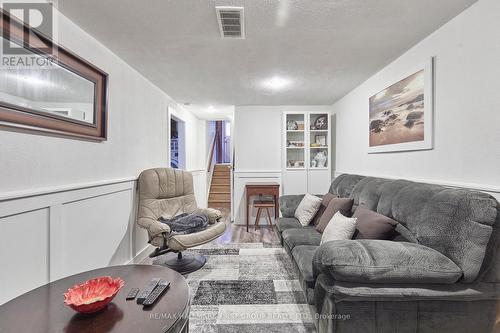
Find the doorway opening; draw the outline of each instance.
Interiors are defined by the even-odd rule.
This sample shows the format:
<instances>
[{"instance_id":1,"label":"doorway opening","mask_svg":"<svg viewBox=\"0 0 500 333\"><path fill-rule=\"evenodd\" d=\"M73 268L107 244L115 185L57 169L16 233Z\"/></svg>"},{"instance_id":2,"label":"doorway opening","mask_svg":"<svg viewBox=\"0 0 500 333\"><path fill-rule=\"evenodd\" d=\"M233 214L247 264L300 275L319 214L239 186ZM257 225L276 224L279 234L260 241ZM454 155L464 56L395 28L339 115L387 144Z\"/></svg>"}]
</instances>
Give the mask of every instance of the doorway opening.
<instances>
[{"instance_id":1,"label":"doorway opening","mask_svg":"<svg viewBox=\"0 0 500 333\"><path fill-rule=\"evenodd\" d=\"M208 206L212 208L216 208L222 211L230 212L231 200L231 182L232 176L231 155L231 122L227 121L210 121L208 134L211 145L211 151L209 155L211 159L209 170L209 189Z\"/></svg>"},{"instance_id":2,"label":"doorway opening","mask_svg":"<svg viewBox=\"0 0 500 333\"><path fill-rule=\"evenodd\" d=\"M180 169L185 169L185 126L184 122L172 116L171 115L170 122L170 167Z\"/></svg>"}]
</instances>

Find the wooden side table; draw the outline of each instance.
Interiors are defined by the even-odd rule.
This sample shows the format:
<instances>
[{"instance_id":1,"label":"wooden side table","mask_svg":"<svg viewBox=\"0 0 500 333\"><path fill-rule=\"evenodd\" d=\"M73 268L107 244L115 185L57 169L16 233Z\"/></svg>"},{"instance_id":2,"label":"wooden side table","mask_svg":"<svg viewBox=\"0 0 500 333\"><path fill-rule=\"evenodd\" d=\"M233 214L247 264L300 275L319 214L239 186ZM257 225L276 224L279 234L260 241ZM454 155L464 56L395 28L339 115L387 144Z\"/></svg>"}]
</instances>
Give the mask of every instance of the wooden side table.
<instances>
[{"instance_id":1,"label":"wooden side table","mask_svg":"<svg viewBox=\"0 0 500 333\"><path fill-rule=\"evenodd\" d=\"M267 218L271 231L274 231L274 229L271 218L271 214L269 212L269 208L271 208L275 209L275 204L274 200L270 201L257 200L253 202L253 207L258 208L257 213L255 221L254 228L256 230L260 220L262 212L264 209L267 215Z\"/></svg>"},{"instance_id":2,"label":"wooden side table","mask_svg":"<svg viewBox=\"0 0 500 333\"><path fill-rule=\"evenodd\" d=\"M253 196L262 196L267 195L272 196L275 204L275 218L279 218L279 205L278 201L279 197L279 192L280 184L275 182L265 183L261 182L259 183L248 183L245 185L246 199L246 225L247 233L249 230L249 220L250 202L251 204L250 197Z\"/></svg>"}]
</instances>

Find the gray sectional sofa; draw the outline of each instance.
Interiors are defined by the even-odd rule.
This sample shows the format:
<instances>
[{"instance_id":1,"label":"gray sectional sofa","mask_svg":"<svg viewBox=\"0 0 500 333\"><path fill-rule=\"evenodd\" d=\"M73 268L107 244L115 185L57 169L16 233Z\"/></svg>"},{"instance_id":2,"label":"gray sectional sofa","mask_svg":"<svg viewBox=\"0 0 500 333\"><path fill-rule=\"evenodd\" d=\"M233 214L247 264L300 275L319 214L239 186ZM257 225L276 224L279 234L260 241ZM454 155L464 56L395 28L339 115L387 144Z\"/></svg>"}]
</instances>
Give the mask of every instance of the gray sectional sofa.
<instances>
[{"instance_id":1,"label":"gray sectional sofa","mask_svg":"<svg viewBox=\"0 0 500 333\"><path fill-rule=\"evenodd\" d=\"M317 330L321 332L493 332L500 289L500 268L499 247L500 205L494 198L484 193L402 180L393 180L344 174L334 179L329 191L341 197L355 199L351 214L361 204L398 222L396 230L400 233L394 241L376 240L352 240L327 242L320 246L321 234L312 226L302 227L293 214L304 195L287 195L280 198L281 217L277 223L278 233L283 246L290 255L299 273L301 283L308 302L316 307L317 315Z\"/></svg>"}]
</instances>

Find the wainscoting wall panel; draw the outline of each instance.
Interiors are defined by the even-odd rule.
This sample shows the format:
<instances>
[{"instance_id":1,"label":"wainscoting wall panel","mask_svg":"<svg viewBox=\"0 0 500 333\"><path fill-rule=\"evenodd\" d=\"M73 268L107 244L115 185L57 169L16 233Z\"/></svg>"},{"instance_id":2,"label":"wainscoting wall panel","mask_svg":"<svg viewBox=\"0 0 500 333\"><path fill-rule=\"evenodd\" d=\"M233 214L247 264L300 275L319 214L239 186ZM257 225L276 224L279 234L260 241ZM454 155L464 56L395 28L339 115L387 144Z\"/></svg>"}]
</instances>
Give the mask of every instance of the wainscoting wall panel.
<instances>
[{"instance_id":1,"label":"wainscoting wall panel","mask_svg":"<svg viewBox=\"0 0 500 333\"><path fill-rule=\"evenodd\" d=\"M139 261L154 249L149 245L147 231L135 225L137 205L136 178L128 178L95 183L79 184L0 195L0 260L4 266L0 272L0 283L10 288L2 288L0 295L0 304L43 284L80 272L106 266L123 264ZM199 206L206 207L207 196L206 189L206 170L192 170L195 194Z\"/></svg>"},{"instance_id":2,"label":"wainscoting wall panel","mask_svg":"<svg viewBox=\"0 0 500 333\"><path fill-rule=\"evenodd\" d=\"M233 174L234 180L234 185L232 205L232 218L235 224L242 225L246 223L246 206L245 187L246 183L259 182L273 182L282 184L282 175L281 170L261 171L253 171L249 170L241 171L236 170ZM256 209L252 209L249 215L249 224L254 225L256 214ZM262 219L261 226L264 223ZM280 186L280 193L282 191Z\"/></svg>"},{"instance_id":3,"label":"wainscoting wall panel","mask_svg":"<svg viewBox=\"0 0 500 333\"><path fill-rule=\"evenodd\" d=\"M11 288L2 288L0 295L0 304L27 291L53 280L84 271L110 265L124 264L130 261L148 247L146 231L135 227L135 200L136 180L124 180L110 181L105 184L82 184L64 189L56 188L42 192L24 193L16 197L9 196L9 199L0 199L0 259L5 265L0 272L0 283Z\"/></svg>"},{"instance_id":4,"label":"wainscoting wall panel","mask_svg":"<svg viewBox=\"0 0 500 333\"><path fill-rule=\"evenodd\" d=\"M49 281L49 208L40 208L42 209L24 212L14 215L0 217L0 253L2 266L0 272L0 283L1 287L0 298L0 304L27 291L43 285Z\"/></svg>"},{"instance_id":5,"label":"wainscoting wall panel","mask_svg":"<svg viewBox=\"0 0 500 333\"><path fill-rule=\"evenodd\" d=\"M133 226L133 220L130 215L132 211L132 187L121 191L108 193L100 196L62 204L59 235L52 243L59 242L61 251L56 251L52 256L61 256L59 269L62 276L71 275L83 271L111 265L121 264L128 261L132 257L130 231Z\"/></svg>"}]
</instances>

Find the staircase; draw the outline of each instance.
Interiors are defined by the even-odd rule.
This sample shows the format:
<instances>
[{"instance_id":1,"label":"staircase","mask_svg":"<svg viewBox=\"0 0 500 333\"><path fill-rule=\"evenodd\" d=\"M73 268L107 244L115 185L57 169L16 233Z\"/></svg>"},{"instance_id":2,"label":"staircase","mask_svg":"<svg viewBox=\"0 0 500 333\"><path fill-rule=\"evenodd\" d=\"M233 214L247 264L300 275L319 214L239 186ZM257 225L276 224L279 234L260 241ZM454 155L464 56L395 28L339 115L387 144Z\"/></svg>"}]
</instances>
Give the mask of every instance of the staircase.
<instances>
[{"instance_id":1,"label":"staircase","mask_svg":"<svg viewBox=\"0 0 500 333\"><path fill-rule=\"evenodd\" d=\"M212 204L218 204L223 203L227 204L231 202L230 183L230 177L231 179L230 170L230 164L215 164L210 189L209 197L208 201L209 205Z\"/></svg>"}]
</instances>

